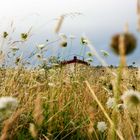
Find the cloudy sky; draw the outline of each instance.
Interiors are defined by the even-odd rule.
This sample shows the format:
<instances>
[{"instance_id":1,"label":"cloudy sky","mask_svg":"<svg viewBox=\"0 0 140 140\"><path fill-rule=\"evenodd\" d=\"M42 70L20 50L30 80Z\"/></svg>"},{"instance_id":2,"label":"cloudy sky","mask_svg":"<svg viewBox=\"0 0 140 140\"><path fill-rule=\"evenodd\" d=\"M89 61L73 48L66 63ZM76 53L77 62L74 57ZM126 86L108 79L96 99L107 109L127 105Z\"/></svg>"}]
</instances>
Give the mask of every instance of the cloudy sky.
<instances>
[{"instance_id":1,"label":"cloudy sky","mask_svg":"<svg viewBox=\"0 0 140 140\"><path fill-rule=\"evenodd\" d=\"M137 27L136 4L136 0L77 0L2 0L0 7L0 32L10 29L9 28L10 23L13 22L16 29L16 33L21 32L25 32L31 27L33 27L33 37L30 43L30 46L34 47L34 44L41 43L47 38L50 39L55 38L53 31L58 17L63 14L78 12L82 13L82 15L73 17L67 17L64 22L60 32L65 33L68 37L71 33L77 37L74 42L72 51L79 53L80 48L79 43L79 39L82 34L86 34L90 38L99 53L101 49L110 52L110 57L106 61L110 64L118 64L118 58L111 53L109 46L111 36L116 33L123 31L124 26L126 22L129 24L129 30L136 35L139 41L139 34L136 29ZM138 48L133 55L128 57L128 63L131 64L134 60L140 65L139 52L140 54L140 49Z\"/></svg>"}]
</instances>

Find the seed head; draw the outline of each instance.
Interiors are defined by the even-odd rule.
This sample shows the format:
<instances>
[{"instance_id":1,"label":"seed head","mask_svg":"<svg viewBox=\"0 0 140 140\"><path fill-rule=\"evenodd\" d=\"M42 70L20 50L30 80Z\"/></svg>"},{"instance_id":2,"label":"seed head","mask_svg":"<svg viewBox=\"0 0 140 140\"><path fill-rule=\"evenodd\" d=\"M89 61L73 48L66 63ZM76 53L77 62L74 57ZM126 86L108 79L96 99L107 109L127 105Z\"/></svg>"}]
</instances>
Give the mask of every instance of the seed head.
<instances>
[{"instance_id":1,"label":"seed head","mask_svg":"<svg viewBox=\"0 0 140 140\"><path fill-rule=\"evenodd\" d=\"M128 108L136 107L140 105L140 92L132 90L129 90L125 92L124 93L121 98L124 102L124 103L127 107Z\"/></svg>"},{"instance_id":2,"label":"seed head","mask_svg":"<svg viewBox=\"0 0 140 140\"><path fill-rule=\"evenodd\" d=\"M67 47L67 40L66 42L65 40L61 42L60 45L62 47Z\"/></svg>"},{"instance_id":3,"label":"seed head","mask_svg":"<svg viewBox=\"0 0 140 140\"><path fill-rule=\"evenodd\" d=\"M130 33L124 33L120 34L117 34L112 37L111 41L111 45L110 45L113 50L116 54L120 54L120 48L119 50L120 40L120 36L123 35L124 37L124 45L125 55L132 53L135 49L137 44L137 43L136 39L134 35Z\"/></svg>"},{"instance_id":4,"label":"seed head","mask_svg":"<svg viewBox=\"0 0 140 140\"><path fill-rule=\"evenodd\" d=\"M5 38L9 35L8 34L5 30L5 32L3 32L3 38Z\"/></svg>"}]
</instances>

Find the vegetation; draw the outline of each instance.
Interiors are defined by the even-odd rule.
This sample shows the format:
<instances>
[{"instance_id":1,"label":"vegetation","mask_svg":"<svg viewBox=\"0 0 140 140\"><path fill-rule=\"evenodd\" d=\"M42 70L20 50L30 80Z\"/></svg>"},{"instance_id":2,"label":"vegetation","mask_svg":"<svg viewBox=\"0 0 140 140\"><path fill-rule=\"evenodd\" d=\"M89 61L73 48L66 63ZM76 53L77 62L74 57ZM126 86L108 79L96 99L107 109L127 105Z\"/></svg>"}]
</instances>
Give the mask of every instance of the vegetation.
<instances>
[{"instance_id":1,"label":"vegetation","mask_svg":"<svg viewBox=\"0 0 140 140\"><path fill-rule=\"evenodd\" d=\"M91 140L139 140L140 138L140 92L140 69L132 66L127 66L125 61L127 53L133 51L136 47L136 40L130 33L130 36L125 36L126 34L117 35L117 40L115 47L120 58L120 63L119 67L111 66L107 66L105 60L101 58L87 37L81 37L82 50L86 51L85 47L89 48L90 52L87 53L88 57L87 58L88 62L92 62L94 56L101 62L101 66L94 67L93 66L74 63L64 66L60 65L64 53L63 49L61 58L53 56L45 59L45 53L48 49L50 44L57 42L59 42L62 49L67 48L67 38L64 34L58 35L60 29L65 18L65 15L62 15L55 29L55 31L58 36L57 40L38 45L34 51L28 56L25 57L22 53L22 46L24 46L30 37L31 28L27 33L21 33L19 41L11 41L9 33L5 31L3 34L0 57L1 61L0 78L0 130L1 134L0 139L3 140L11 139L18 140L30 140L34 139L38 140L86 140L84 139ZM32 67L32 59L39 61L39 65ZM101 50L104 58L109 56L108 52ZM3 50L4 45L10 47L6 54ZM132 45L132 49L128 50L130 45ZM131 44L127 44L128 41Z\"/></svg>"}]
</instances>

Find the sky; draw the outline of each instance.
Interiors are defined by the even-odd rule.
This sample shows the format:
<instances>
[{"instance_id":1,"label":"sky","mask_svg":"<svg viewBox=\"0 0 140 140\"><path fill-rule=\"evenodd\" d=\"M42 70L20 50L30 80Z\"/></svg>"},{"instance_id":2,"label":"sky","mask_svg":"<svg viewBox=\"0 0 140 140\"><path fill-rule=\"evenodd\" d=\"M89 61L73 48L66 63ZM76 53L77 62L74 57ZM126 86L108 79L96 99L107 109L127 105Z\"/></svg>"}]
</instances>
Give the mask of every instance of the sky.
<instances>
[{"instance_id":1,"label":"sky","mask_svg":"<svg viewBox=\"0 0 140 140\"><path fill-rule=\"evenodd\" d=\"M33 36L27 44L29 50L32 50L36 44L43 43L47 39L51 40L55 40L56 36L53 31L55 26L57 22L57 18L63 14L72 13L78 12L83 14L78 16L78 15L73 17L69 16L65 19L60 32L65 34L68 36L72 34L76 36L76 38L73 42L73 45L68 44L68 47L71 47L71 53L75 53L79 54L81 49L79 42L80 37L84 34L89 37L89 38L99 53L100 55L100 50L104 50L109 52L110 56L107 58L105 58L108 64L113 64L117 65L119 60L118 57L113 54L109 47L110 42L112 35L124 31L124 26L127 22L129 26L129 31L133 33L137 37L138 41L137 50L131 55L127 57L128 64L132 64L133 61L135 61L137 65L140 65L139 52L140 54L139 41L139 32L137 32L136 0L77 0L2 0L0 7L0 32L4 31L9 30L12 21L16 28L16 32L13 36L16 38L18 37L19 33L28 31L31 26L32 28L32 32ZM64 52L68 55L69 48ZM94 64L100 64L96 59ZM60 54L62 49L57 49ZM58 47L57 43L54 47ZM52 54L51 50L49 53Z\"/></svg>"}]
</instances>

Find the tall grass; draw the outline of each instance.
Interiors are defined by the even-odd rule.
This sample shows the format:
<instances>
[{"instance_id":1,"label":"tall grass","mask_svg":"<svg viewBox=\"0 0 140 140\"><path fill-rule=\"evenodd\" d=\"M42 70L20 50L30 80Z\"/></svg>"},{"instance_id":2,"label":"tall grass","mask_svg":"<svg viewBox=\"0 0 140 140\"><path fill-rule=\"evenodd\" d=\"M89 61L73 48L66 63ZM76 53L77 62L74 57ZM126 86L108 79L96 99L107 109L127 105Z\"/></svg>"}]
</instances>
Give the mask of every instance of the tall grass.
<instances>
[{"instance_id":1,"label":"tall grass","mask_svg":"<svg viewBox=\"0 0 140 140\"><path fill-rule=\"evenodd\" d=\"M61 40L61 38L56 38L56 41L45 43L38 46L36 50L33 51L27 59L22 53L18 45L22 45L28 42L31 30L26 33L21 33L20 40L11 42L8 32L4 32L3 36L0 56L2 65L0 69L0 97L10 96L18 100L18 107L11 111L9 107L11 104L4 102L6 107L0 102L0 122L1 140L8 139L18 139L22 140L29 139L63 140L67 139L72 140L109 140L116 139L125 140L140 139L139 109L140 105L140 99L138 94L135 90L140 91L140 79L138 76L138 68L124 66L125 60L125 56L122 49L120 65L118 69L114 67L108 67L107 63L100 56L92 44L87 38L83 38L84 43L83 47L89 47L91 54L95 55L102 65L101 67L88 66L80 64L74 64L63 66L61 66L59 62L60 60L52 56L50 58L46 58L44 54L48 48L48 45ZM133 103L133 109L129 109L121 97L124 91L135 92L129 95L133 95L133 98L129 97L127 103L130 99L130 104ZM58 34L61 28L65 16L61 16L55 29L56 34ZM40 66L28 68L31 59L38 60L41 64ZM4 52L3 47L5 44L10 48L9 52ZM12 67L7 64L10 59ZM121 45L125 45L123 41Z\"/></svg>"}]
</instances>

